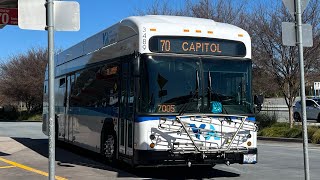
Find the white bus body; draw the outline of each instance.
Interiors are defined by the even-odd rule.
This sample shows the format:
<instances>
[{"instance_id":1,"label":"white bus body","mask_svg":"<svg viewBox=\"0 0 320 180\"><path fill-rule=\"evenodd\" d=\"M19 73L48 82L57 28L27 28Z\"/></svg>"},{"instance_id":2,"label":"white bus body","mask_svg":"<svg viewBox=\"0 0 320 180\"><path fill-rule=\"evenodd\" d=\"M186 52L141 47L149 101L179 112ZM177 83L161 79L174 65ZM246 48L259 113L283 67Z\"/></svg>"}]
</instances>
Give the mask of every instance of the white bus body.
<instances>
[{"instance_id":1,"label":"white bus body","mask_svg":"<svg viewBox=\"0 0 320 180\"><path fill-rule=\"evenodd\" d=\"M56 139L67 142L102 154L110 160L122 160L134 166L143 166L196 165L213 165L217 163L257 163L257 130L254 117L251 93L251 40L247 32L235 26L206 19L174 16L151 15L129 17L110 27L69 48L55 56L55 83ZM48 75L46 72L43 116L43 132L48 136Z\"/></svg>"}]
</instances>

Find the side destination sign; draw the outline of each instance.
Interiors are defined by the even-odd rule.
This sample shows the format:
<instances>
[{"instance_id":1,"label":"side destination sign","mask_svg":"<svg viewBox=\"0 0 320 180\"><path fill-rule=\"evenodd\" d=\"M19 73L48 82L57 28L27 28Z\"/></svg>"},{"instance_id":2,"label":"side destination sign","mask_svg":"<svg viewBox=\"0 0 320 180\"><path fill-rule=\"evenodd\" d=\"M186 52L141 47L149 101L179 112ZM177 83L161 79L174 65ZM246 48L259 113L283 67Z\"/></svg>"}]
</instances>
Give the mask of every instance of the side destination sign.
<instances>
[{"instance_id":1,"label":"side destination sign","mask_svg":"<svg viewBox=\"0 0 320 180\"><path fill-rule=\"evenodd\" d=\"M244 42L230 40L210 38L189 37L173 36L155 36L149 39L149 48L151 52L164 53L192 54L205 55L227 56L242 57L246 56L246 50Z\"/></svg>"}]
</instances>

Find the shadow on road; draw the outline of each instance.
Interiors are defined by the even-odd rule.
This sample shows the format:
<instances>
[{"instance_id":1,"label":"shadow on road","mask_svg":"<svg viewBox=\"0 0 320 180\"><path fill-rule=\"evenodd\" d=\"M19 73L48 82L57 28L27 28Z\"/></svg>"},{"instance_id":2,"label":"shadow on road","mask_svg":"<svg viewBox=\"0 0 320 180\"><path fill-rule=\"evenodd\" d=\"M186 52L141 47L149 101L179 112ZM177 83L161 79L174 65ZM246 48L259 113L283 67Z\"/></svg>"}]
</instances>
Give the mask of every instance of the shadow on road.
<instances>
[{"instance_id":1,"label":"shadow on road","mask_svg":"<svg viewBox=\"0 0 320 180\"><path fill-rule=\"evenodd\" d=\"M166 167L160 168L146 168L132 169L130 173L134 174L139 177L154 179L152 178L161 179L208 179L222 177L238 177L241 175L239 174L225 171L216 169L209 167Z\"/></svg>"},{"instance_id":2,"label":"shadow on road","mask_svg":"<svg viewBox=\"0 0 320 180\"><path fill-rule=\"evenodd\" d=\"M116 172L118 173L118 177L132 177L132 174L129 174L120 170L116 167L109 166L103 163L102 158L97 154L81 148L63 143L59 143L58 147L56 147L56 152L55 157L57 162L56 166L61 166L67 168L73 168L77 165L99 169ZM40 139L20 138L11 138L22 144L37 153L47 158L48 158L48 139Z\"/></svg>"},{"instance_id":3,"label":"shadow on road","mask_svg":"<svg viewBox=\"0 0 320 180\"><path fill-rule=\"evenodd\" d=\"M9 156L10 154L5 153L0 151L0 156Z\"/></svg>"},{"instance_id":4,"label":"shadow on road","mask_svg":"<svg viewBox=\"0 0 320 180\"><path fill-rule=\"evenodd\" d=\"M109 164L105 164L102 160L101 156L96 153L91 152L87 150L64 143L59 143L59 145L56 149L56 156L57 166L61 166L67 168L73 168L77 165L95 168L109 171L113 171L118 173L118 177L130 177L135 176L143 178L152 179L200 179L204 178L227 177L238 177L241 175L234 173L220 170L209 167L170 167L148 168L132 168L128 166L122 165L115 165L109 166ZM16 141L22 144L32 150L47 158L48 158L48 139L41 139L19 138L12 138Z\"/></svg>"}]
</instances>

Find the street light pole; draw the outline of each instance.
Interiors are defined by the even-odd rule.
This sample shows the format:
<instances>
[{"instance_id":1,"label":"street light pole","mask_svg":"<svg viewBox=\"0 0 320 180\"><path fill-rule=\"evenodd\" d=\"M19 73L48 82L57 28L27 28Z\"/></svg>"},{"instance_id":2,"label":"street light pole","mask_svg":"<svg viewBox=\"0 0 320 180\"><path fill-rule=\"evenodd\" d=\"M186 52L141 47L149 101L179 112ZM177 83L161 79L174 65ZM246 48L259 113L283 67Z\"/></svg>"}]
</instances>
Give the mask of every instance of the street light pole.
<instances>
[{"instance_id":1,"label":"street light pole","mask_svg":"<svg viewBox=\"0 0 320 180\"><path fill-rule=\"evenodd\" d=\"M48 42L48 58L49 70L48 68L49 76L49 89L48 87L49 93L49 180L54 180L55 178L55 107L54 86L54 13L53 0L47 0L47 20Z\"/></svg>"},{"instance_id":2,"label":"street light pole","mask_svg":"<svg viewBox=\"0 0 320 180\"><path fill-rule=\"evenodd\" d=\"M308 145L308 143L307 124L306 111L306 99L305 94L304 65L303 51L302 34L302 30L301 5L301 1L299 0L295 0L296 14L296 23L297 21L296 27L297 43L299 56L300 72L300 79L301 105L302 103L301 109L303 120L302 119L303 129L303 144L304 162L304 166L305 180L310 180L309 169Z\"/></svg>"}]
</instances>

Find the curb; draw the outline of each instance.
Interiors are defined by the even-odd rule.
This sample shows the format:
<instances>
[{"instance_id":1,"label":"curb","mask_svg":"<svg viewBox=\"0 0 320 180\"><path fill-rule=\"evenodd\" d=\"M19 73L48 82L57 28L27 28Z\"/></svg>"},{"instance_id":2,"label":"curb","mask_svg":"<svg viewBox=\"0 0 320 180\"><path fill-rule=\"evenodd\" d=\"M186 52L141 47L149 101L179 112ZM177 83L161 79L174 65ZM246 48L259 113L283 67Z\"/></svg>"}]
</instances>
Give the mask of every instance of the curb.
<instances>
[{"instance_id":1,"label":"curb","mask_svg":"<svg viewBox=\"0 0 320 180\"><path fill-rule=\"evenodd\" d=\"M42 124L42 121L32 120L14 120L16 121L12 120L0 120L0 122L10 122L14 123L25 122L41 122Z\"/></svg>"},{"instance_id":2,"label":"curb","mask_svg":"<svg viewBox=\"0 0 320 180\"><path fill-rule=\"evenodd\" d=\"M298 142L302 143L303 141L303 139L301 138L290 138L274 137L266 137L258 136L257 139L260 140L274 141L287 142ZM310 142L312 141L308 140L309 143L312 143Z\"/></svg>"}]
</instances>

